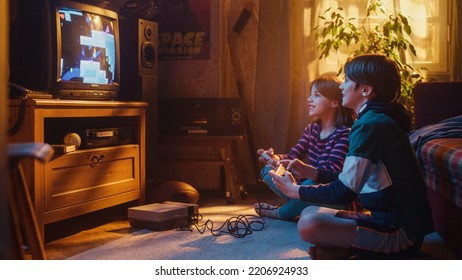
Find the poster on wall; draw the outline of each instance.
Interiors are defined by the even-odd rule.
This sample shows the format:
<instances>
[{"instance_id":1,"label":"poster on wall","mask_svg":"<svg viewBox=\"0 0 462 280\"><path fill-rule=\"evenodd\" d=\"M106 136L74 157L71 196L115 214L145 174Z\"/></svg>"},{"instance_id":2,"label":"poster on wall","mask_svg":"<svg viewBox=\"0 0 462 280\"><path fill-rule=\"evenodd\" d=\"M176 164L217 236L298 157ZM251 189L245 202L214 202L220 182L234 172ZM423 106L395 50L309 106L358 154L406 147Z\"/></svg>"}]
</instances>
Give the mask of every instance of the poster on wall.
<instances>
[{"instance_id":1,"label":"poster on wall","mask_svg":"<svg viewBox=\"0 0 462 280\"><path fill-rule=\"evenodd\" d=\"M159 38L158 59L161 60L208 60L210 57L210 0L158 0L159 11L153 20L158 23Z\"/></svg>"}]
</instances>

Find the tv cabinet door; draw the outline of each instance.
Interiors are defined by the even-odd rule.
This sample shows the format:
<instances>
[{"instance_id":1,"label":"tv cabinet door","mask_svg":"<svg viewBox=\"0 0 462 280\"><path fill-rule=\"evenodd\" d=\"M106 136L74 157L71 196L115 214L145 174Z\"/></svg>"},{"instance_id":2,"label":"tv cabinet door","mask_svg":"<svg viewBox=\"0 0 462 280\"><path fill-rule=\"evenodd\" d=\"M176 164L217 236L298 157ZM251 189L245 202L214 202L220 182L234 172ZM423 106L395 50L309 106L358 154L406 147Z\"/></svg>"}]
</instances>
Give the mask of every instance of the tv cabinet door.
<instances>
[{"instance_id":1,"label":"tv cabinet door","mask_svg":"<svg viewBox=\"0 0 462 280\"><path fill-rule=\"evenodd\" d=\"M87 213L89 209L104 208L140 198L139 145L124 145L105 148L85 150L57 156L46 165L45 174L45 214L45 223L51 222Z\"/></svg>"}]
</instances>

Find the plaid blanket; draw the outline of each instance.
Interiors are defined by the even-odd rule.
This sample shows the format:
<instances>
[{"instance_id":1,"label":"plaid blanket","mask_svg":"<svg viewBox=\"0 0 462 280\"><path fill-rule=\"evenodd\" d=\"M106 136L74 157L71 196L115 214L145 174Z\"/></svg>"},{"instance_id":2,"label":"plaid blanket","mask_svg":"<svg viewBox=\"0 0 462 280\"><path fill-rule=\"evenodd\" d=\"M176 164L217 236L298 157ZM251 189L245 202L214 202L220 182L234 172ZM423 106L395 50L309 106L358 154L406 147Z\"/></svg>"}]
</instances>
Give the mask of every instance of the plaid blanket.
<instances>
[{"instance_id":1,"label":"plaid blanket","mask_svg":"<svg viewBox=\"0 0 462 280\"><path fill-rule=\"evenodd\" d=\"M460 208L462 208L462 138L441 138L439 139L433 139L426 142L418 148L417 155L422 165L422 166L427 187L434 190L453 203Z\"/></svg>"},{"instance_id":2,"label":"plaid blanket","mask_svg":"<svg viewBox=\"0 0 462 280\"><path fill-rule=\"evenodd\" d=\"M462 138L462 115L450 118L449 118L435 124L425 126L417 130L410 132L409 139L412 145L416 152L428 141L433 139L446 138Z\"/></svg>"},{"instance_id":3,"label":"plaid blanket","mask_svg":"<svg viewBox=\"0 0 462 280\"><path fill-rule=\"evenodd\" d=\"M438 123L426 126L412 132L409 136L410 141L422 166L427 187L437 192L460 208L462 208L462 115L446 119Z\"/></svg>"}]
</instances>

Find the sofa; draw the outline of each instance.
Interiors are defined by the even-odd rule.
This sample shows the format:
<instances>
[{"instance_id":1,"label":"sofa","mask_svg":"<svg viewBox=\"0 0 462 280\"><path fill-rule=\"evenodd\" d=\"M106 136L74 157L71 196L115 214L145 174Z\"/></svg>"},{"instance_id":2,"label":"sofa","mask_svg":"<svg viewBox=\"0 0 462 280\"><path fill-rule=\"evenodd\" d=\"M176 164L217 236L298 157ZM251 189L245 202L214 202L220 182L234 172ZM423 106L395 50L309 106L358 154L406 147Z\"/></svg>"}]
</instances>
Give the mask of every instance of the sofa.
<instances>
[{"instance_id":1,"label":"sofa","mask_svg":"<svg viewBox=\"0 0 462 280\"><path fill-rule=\"evenodd\" d=\"M445 241L449 247L458 257L462 259L462 82L425 82L414 85L415 118L414 126L415 130L409 136L422 167L424 177L427 188L427 192L432 214L435 230Z\"/></svg>"}]
</instances>

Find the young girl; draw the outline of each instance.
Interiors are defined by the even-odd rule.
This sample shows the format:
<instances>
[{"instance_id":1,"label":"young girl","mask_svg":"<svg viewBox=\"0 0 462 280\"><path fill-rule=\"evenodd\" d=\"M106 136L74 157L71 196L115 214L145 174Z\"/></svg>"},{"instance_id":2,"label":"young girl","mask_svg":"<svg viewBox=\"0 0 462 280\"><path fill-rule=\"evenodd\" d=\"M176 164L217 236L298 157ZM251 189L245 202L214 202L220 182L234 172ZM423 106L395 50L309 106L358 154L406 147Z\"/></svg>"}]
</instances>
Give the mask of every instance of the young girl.
<instances>
[{"instance_id":1,"label":"young girl","mask_svg":"<svg viewBox=\"0 0 462 280\"><path fill-rule=\"evenodd\" d=\"M265 162L266 166L262 171L262 179L275 193L287 202L280 208L264 203L255 203L255 210L260 215L274 218L287 219L292 219L299 215L304 208L311 204L287 197L276 188L267 172L281 164L286 165L290 161L295 159L305 161L305 168L294 170L293 174L302 184L312 184L318 181L325 181L329 179L318 178L319 170L338 172L342 169L345 156L348 150L348 135L355 116L353 110L342 107L342 95L339 87L341 82L336 75L324 75L312 82L310 86L310 94L308 98L309 116L315 120L307 126L297 144L286 154L275 154L272 148L266 150L258 149L259 160ZM340 208L347 205L339 205Z\"/></svg>"}]
</instances>

